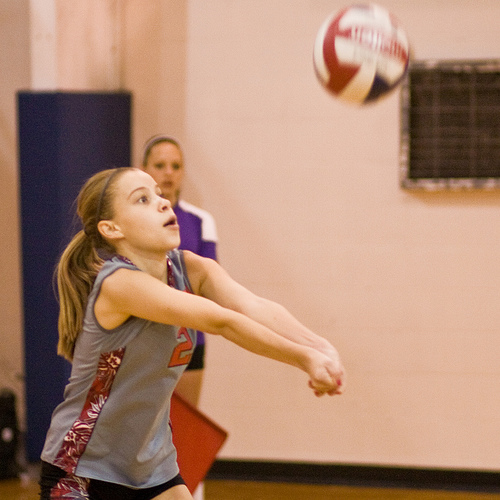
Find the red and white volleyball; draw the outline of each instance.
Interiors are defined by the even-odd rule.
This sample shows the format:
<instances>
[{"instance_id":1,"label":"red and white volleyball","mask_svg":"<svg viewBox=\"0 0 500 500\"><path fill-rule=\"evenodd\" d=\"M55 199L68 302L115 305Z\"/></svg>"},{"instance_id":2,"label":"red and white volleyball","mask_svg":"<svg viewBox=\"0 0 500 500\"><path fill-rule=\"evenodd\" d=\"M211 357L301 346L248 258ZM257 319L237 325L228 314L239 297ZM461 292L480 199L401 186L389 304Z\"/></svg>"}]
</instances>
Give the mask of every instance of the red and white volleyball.
<instances>
[{"instance_id":1,"label":"red and white volleyball","mask_svg":"<svg viewBox=\"0 0 500 500\"><path fill-rule=\"evenodd\" d=\"M399 84L407 72L409 60L409 43L405 32L391 13L384 8L375 4L363 4L350 6L329 16L322 25L316 37L313 54L315 72L321 84L330 92L341 99L353 103L362 104L374 101L386 95Z\"/></svg>"}]
</instances>

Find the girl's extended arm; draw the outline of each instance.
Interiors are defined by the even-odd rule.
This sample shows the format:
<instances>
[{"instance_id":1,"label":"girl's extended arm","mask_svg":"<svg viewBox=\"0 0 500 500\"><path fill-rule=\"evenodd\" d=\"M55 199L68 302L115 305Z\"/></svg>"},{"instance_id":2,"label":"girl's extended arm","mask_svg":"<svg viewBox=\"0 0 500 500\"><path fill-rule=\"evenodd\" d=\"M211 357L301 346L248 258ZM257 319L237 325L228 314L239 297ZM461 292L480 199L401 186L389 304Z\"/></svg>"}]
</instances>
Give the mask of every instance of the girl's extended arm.
<instances>
[{"instance_id":1,"label":"girl's extended arm","mask_svg":"<svg viewBox=\"0 0 500 500\"><path fill-rule=\"evenodd\" d=\"M305 371L310 376L310 384L317 395L340 393L339 385L342 375L336 363L326 355L309 346L302 345L285 338L263 325L239 312L220 305L206 298L176 290L144 272L120 269L104 280L100 294L95 305L96 317L105 328L112 328L122 323L131 315L157 322L180 325L222 336L251 352L295 366Z\"/></svg>"},{"instance_id":2,"label":"girl's extended arm","mask_svg":"<svg viewBox=\"0 0 500 500\"><path fill-rule=\"evenodd\" d=\"M265 326L281 336L301 345L311 347L325 354L331 358L336 367L336 373L340 373L339 381L342 385L344 373L339 354L333 345L324 338L314 333L297 320L287 309L275 302L265 299L254 294L231 278L225 270L217 263L209 259L204 259L194 254L184 251L186 265L191 282L197 293L212 300L225 307L239 312Z\"/></svg>"}]
</instances>

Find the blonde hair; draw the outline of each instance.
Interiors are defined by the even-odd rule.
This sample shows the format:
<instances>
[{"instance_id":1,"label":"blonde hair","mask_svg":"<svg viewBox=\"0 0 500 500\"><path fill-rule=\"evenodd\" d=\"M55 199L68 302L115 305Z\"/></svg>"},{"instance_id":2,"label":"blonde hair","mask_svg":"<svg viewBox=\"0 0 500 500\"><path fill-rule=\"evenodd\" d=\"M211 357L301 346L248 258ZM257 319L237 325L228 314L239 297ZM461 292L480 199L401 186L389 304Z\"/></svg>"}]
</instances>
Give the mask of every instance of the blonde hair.
<instances>
[{"instance_id":1,"label":"blonde hair","mask_svg":"<svg viewBox=\"0 0 500 500\"><path fill-rule=\"evenodd\" d=\"M72 362L76 339L82 328L86 305L92 287L103 261L99 254L99 249L110 253L114 253L114 248L103 238L98 229L98 221L111 219L113 215L112 205L115 183L121 175L130 169L125 167L101 171L89 179L82 188L77 199L77 214L84 228L75 235L64 251L59 261L56 272L60 309L58 323L59 338L58 347L58 354Z\"/></svg>"}]
</instances>

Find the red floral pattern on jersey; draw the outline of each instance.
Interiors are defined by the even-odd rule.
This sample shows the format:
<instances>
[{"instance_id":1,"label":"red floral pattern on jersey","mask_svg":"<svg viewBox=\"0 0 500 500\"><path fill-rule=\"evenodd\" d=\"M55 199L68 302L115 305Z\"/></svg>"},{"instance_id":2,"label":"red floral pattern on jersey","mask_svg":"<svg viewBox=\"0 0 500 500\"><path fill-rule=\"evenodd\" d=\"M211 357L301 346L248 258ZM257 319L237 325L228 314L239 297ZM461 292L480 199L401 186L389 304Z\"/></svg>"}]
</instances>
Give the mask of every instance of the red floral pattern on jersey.
<instances>
[{"instance_id":1,"label":"red floral pattern on jersey","mask_svg":"<svg viewBox=\"0 0 500 500\"><path fill-rule=\"evenodd\" d=\"M99 361L96 375L91 387L88 392L82 411L78 419L74 423L64 438L62 446L53 464L70 474L74 474L80 458L84 452L89 441L98 418L109 395L113 383L125 352L125 347L111 352L101 354Z\"/></svg>"},{"instance_id":2,"label":"red floral pattern on jersey","mask_svg":"<svg viewBox=\"0 0 500 500\"><path fill-rule=\"evenodd\" d=\"M82 478L74 475L70 475L59 480L59 482L52 489L50 493L50 500L62 500L66 499L71 500L79 499L84 500L89 498L88 493L88 489L90 482L90 480L86 478Z\"/></svg>"}]
</instances>

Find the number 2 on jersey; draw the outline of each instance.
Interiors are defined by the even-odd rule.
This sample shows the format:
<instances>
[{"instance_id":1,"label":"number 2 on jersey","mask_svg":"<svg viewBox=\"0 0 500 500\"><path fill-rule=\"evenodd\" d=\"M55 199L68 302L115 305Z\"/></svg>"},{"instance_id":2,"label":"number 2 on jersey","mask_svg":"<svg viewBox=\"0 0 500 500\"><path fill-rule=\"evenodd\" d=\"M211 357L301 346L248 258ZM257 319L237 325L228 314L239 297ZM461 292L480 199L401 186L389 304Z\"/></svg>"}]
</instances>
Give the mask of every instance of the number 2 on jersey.
<instances>
[{"instance_id":1,"label":"number 2 on jersey","mask_svg":"<svg viewBox=\"0 0 500 500\"><path fill-rule=\"evenodd\" d=\"M183 327L178 330L177 337L178 340L182 340L176 347L173 352L171 359L168 366L173 367L186 365L191 361L193 347L193 343L186 328Z\"/></svg>"}]
</instances>

